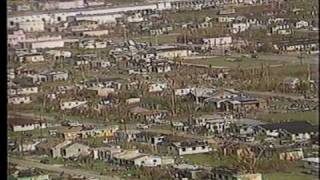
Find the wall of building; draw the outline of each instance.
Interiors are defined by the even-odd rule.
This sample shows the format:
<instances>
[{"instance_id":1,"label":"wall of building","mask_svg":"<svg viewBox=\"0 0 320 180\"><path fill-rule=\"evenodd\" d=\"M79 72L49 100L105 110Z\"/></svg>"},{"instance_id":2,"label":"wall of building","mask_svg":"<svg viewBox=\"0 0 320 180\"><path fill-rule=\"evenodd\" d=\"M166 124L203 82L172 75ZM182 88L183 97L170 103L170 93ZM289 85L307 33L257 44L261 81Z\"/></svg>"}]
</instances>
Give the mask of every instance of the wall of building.
<instances>
[{"instance_id":1,"label":"wall of building","mask_svg":"<svg viewBox=\"0 0 320 180\"><path fill-rule=\"evenodd\" d=\"M53 48L60 48L64 47L64 41L62 40L57 40L53 41L45 41L35 42L31 43L31 48L34 49L38 49Z\"/></svg>"},{"instance_id":2,"label":"wall of building","mask_svg":"<svg viewBox=\"0 0 320 180\"><path fill-rule=\"evenodd\" d=\"M40 32L44 31L44 22L40 20L41 21L37 20L33 20L35 21L23 22L19 23L18 27L24 31L27 32Z\"/></svg>"}]
</instances>

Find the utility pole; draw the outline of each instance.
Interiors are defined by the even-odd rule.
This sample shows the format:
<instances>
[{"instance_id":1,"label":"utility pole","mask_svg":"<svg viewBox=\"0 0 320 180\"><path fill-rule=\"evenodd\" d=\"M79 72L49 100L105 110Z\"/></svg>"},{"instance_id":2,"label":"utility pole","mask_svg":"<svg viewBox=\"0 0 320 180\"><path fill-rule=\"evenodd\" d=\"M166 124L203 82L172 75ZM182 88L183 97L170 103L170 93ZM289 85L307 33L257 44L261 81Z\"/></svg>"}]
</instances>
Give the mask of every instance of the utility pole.
<instances>
[{"instance_id":1,"label":"utility pole","mask_svg":"<svg viewBox=\"0 0 320 180\"><path fill-rule=\"evenodd\" d=\"M175 84L174 86L175 82L173 78L171 87L171 91L172 97L171 95L172 109L172 113L174 117L176 113L176 106L175 108L176 103L175 105L176 101L175 94L175 87L174 89Z\"/></svg>"},{"instance_id":2,"label":"utility pole","mask_svg":"<svg viewBox=\"0 0 320 180\"><path fill-rule=\"evenodd\" d=\"M127 37L126 26L124 24L124 39L126 43L127 41Z\"/></svg>"}]
</instances>

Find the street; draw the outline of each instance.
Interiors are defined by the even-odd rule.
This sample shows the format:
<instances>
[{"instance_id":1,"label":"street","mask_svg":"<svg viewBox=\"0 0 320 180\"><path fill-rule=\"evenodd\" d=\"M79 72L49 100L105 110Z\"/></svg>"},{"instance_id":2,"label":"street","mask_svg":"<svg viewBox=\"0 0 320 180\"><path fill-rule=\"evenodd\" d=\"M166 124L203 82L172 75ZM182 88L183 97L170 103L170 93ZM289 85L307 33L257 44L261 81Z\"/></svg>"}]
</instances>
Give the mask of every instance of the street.
<instances>
[{"instance_id":1,"label":"street","mask_svg":"<svg viewBox=\"0 0 320 180\"><path fill-rule=\"evenodd\" d=\"M63 167L61 167L53 165L43 164L41 163L28 160L25 160L13 158L10 157L8 158L9 162L17 164L20 166L28 168L37 168L48 171L53 172L61 173L64 172L64 174L73 175L89 177L93 177L98 178L102 180L120 180L120 178L115 176L106 176L98 175L98 174L94 172L88 171L81 169L71 169Z\"/></svg>"}]
</instances>

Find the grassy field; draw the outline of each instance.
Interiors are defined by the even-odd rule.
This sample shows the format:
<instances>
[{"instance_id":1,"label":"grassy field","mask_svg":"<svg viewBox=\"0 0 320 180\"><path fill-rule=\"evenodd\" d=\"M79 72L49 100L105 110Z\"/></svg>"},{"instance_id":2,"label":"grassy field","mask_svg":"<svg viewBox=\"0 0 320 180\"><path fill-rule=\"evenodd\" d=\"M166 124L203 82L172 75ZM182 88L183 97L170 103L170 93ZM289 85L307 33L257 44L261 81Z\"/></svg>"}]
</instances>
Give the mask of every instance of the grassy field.
<instances>
[{"instance_id":1,"label":"grassy field","mask_svg":"<svg viewBox=\"0 0 320 180\"><path fill-rule=\"evenodd\" d=\"M289 172L276 172L263 174L263 180L280 180L278 179L285 180L313 180L318 179L316 178L318 177L307 174L304 174L302 171L304 170L301 168L296 168L294 169L293 169Z\"/></svg>"},{"instance_id":2,"label":"grassy field","mask_svg":"<svg viewBox=\"0 0 320 180\"><path fill-rule=\"evenodd\" d=\"M260 67L262 63L266 64L275 65L281 65L281 62L275 61L265 61L257 59L247 58L241 58L241 60L239 61L231 61L225 60L228 58L222 57L212 57L214 58L198 59L185 59L182 61L186 63L201 64L206 65L219 66L229 68L244 67L242 68L257 66L255 67ZM230 57L230 58L235 59L235 58Z\"/></svg>"},{"instance_id":3,"label":"grassy field","mask_svg":"<svg viewBox=\"0 0 320 180\"><path fill-rule=\"evenodd\" d=\"M186 155L182 156L184 161L190 162L197 165L212 166L224 166L230 164L235 161L231 158L227 157L217 157L211 154L193 154L191 155Z\"/></svg>"},{"instance_id":4,"label":"grassy field","mask_svg":"<svg viewBox=\"0 0 320 180\"><path fill-rule=\"evenodd\" d=\"M256 118L262 120L272 122L288 121L292 121L305 120L313 124L319 124L319 112L317 111L311 111L309 112L297 112L279 113L272 114L270 113L263 113L257 114Z\"/></svg>"},{"instance_id":5,"label":"grassy field","mask_svg":"<svg viewBox=\"0 0 320 180\"><path fill-rule=\"evenodd\" d=\"M159 44L176 43L176 41L177 35L175 34L169 34L165 35L160 35L156 37L154 36L145 36L132 38L135 40L139 42L141 42L150 43L150 42L154 45Z\"/></svg>"},{"instance_id":6,"label":"grassy field","mask_svg":"<svg viewBox=\"0 0 320 180\"><path fill-rule=\"evenodd\" d=\"M186 11L182 11L175 13L170 13L168 16L168 17L176 22L188 22L192 21L195 22L199 22L203 21L205 17L212 17L216 16L218 11L215 9L204 9L206 10Z\"/></svg>"}]
</instances>

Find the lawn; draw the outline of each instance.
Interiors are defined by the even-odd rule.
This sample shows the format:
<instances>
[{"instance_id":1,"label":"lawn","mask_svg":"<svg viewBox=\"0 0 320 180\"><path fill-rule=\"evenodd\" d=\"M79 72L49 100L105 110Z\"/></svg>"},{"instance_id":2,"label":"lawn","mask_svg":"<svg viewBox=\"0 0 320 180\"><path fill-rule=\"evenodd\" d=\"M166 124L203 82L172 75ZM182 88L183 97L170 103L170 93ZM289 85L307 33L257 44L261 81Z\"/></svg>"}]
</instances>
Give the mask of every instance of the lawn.
<instances>
[{"instance_id":1,"label":"lawn","mask_svg":"<svg viewBox=\"0 0 320 180\"><path fill-rule=\"evenodd\" d=\"M296 171L292 171L291 173L279 172L270 173L266 174L263 174L263 180L280 180L278 179L285 180L313 180L318 179L314 176L310 175L301 173L302 172Z\"/></svg>"},{"instance_id":2,"label":"lawn","mask_svg":"<svg viewBox=\"0 0 320 180\"><path fill-rule=\"evenodd\" d=\"M319 112L317 111L310 111L308 112L297 112L279 113L260 113L256 115L256 117L257 119L271 122L288 121L292 121L305 120L313 124L319 124Z\"/></svg>"},{"instance_id":3,"label":"lawn","mask_svg":"<svg viewBox=\"0 0 320 180\"><path fill-rule=\"evenodd\" d=\"M203 21L205 17L213 17L217 16L217 14L218 10L214 9L206 9L202 10L186 11L180 11L176 13L172 13L168 14L168 18L172 19L173 20L178 23L185 22L192 22L190 21L197 22L201 22Z\"/></svg>"},{"instance_id":4,"label":"lawn","mask_svg":"<svg viewBox=\"0 0 320 180\"><path fill-rule=\"evenodd\" d=\"M283 63L276 61L265 61L257 59L249 58L240 58L240 61L227 61L228 57L211 57L213 58L195 59L185 59L182 61L186 63L201 64L206 65L219 66L227 68L232 68L241 67L243 68L257 66L255 67L260 67L262 63L266 64L275 65L279 65ZM230 59L234 59L236 58L230 57Z\"/></svg>"},{"instance_id":5,"label":"lawn","mask_svg":"<svg viewBox=\"0 0 320 180\"><path fill-rule=\"evenodd\" d=\"M139 42L144 42L148 43L150 42L154 45L159 44L163 44L176 43L177 34L169 34L165 35L158 35L157 37L153 36L144 36L132 38L135 40Z\"/></svg>"},{"instance_id":6,"label":"lawn","mask_svg":"<svg viewBox=\"0 0 320 180\"><path fill-rule=\"evenodd\" d=\"M197 165L210 166L222 166L231 165L234 161L235 160L230 157L228 157L222 156L218 157L211 154L205 153L201 153L203 154L198 154L186 155L182 156L184 161L190 162Z\"/></svg>"}]
</instances>

